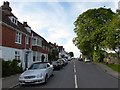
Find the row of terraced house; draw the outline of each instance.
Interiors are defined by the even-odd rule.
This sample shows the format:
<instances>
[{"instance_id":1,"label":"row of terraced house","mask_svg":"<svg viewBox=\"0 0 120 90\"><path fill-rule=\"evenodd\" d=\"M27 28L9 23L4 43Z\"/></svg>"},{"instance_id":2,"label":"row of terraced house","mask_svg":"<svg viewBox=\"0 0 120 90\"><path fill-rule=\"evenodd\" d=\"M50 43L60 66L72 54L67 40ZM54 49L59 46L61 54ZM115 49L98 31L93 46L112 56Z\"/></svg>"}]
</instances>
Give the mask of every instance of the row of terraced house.
<instances>
[{"instance_id":1,"label":"row of terraced house","mask_svg":"<svg viewBox=\"0 0 120 90\"><path fill-rule=\"evenodd\" d=\"M51 53L51 49L54 47L58 49L60 51L58 52L63 52L64 50L63 46L59 46L55 44L49 43L42 37L31 29L31 27L26 23L28 22L22 22L24 23L19 22L17 17L12 13L12 10L10 6L8 1L5 1L1 7L0 10L2 14L2 19L1 17L0 24L1 28L0 30L1 36L0 36L2 40L0 47L0 52L2 52L2 55L0 57L1 58L5 60L11 60L16 59L21 60L22 66L24 68L29 67L33 62L37 61L41 61L44 56L44 61L48 61L48 54Z\"/></svg>"}]
</instances>

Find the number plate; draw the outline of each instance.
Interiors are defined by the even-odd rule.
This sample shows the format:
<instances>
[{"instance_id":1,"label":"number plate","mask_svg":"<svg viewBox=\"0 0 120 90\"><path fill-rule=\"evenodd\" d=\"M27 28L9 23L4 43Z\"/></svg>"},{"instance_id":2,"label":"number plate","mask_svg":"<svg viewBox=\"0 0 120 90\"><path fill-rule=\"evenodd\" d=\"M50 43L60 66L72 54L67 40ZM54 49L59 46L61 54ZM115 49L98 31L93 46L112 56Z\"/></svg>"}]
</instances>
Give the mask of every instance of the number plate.
<instances>
[{"instance_id":1,"label":"number plate","mask_svg":"<svg viewBox=\"0 0 120 90\"><path fill-rule=\"evenodd\" d=\"M27 83L31 82L33 81L24 81Z\"/></svg>"}]
</instances>

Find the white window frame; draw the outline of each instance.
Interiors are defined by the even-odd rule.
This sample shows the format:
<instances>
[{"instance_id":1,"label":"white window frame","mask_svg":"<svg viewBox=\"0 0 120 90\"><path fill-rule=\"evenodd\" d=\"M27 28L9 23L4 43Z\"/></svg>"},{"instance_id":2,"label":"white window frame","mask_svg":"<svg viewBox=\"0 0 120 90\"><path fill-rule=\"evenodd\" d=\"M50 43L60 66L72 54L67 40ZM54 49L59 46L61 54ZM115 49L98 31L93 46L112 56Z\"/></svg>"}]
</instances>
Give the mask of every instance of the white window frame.
<instances>
[{"instance_id":1,"label":"white window frame","mask_svg":"<svg viewBox=\"0 0 120 90\"><path fill-rule=\"evenodd\" d=\"M32 45L37 45L36 40L36 38L32 38Z\"/></svg>"},{"instance_id":2,"label":"white window frame","mask_svg":"<svg viewBox=\"0 0 120 90\"><path fill-rule=\"evenodd\" d=\"M15 51L15 58L16 60L20 60L20 52L19 51Z\"/></svg>"},{"instance_id":3,"label":"white window frame","mask_svg":"<svg viewBox=\"0 0 120 90\"><path fill-rule=\"evenodd\" d=\"M26 34L26 44L29 44L29 38Z\"/></svg>"},{"instance_id":4,"label":"white window frame","mask_svg":"<svg viewBox=\"0 0 120 90\"><path fill-rule=\"evenodd\" d=\"M8 17L10 18L11 22L17 25L18 25L18 19L12 16Z\"/></svg>"},{"instance_id":5,"label":"white window frame","mask_svg":"<svg viewBox=\"0 0 120 90\"><path fill-rule=\"evenodd\" d=\"M42 46L42 40L40 38L36 37L34 37L32 41L32 45L35 46L43 47Z\"/></svg>"},{"instance_id":6,"label":"white window frame","mask_svg":"<svg viewBox=\"0 0 120 90\"><path fill-rule=\"evenodd\" d=\"M15 37L15 43L20 44L22 44L22 33L21 33L17 31Z\"/></svg>"}]
</instances>

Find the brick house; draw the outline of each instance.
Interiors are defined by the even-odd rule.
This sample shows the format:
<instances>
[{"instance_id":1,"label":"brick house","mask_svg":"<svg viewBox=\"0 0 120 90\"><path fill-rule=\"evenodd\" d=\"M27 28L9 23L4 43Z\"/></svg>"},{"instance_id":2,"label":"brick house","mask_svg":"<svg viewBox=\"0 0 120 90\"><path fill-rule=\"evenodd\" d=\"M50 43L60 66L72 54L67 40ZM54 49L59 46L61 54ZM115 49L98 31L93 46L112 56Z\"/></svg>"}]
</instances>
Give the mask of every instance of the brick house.
<instances>
[{"instance_id":1,"label":"brick house","mask_svg":"<svg viewBox=\"0 0 120 90\"><path fill-rule=\"evenodd\" d=\"M35 61L39 61L41 60L41 56L44 55L45 57L45 61L48 61L48 45L46 40L39 35L34 32L31 28L31 27L27 25L27 22L22 22L24 23L19 22L17 17L12 13L12 10L10 6L9 7L9 2L5 1L7 2L4 2L0 9L0 10L2 13L2 18L0 20L0 25L2 29L0 29L1 34L2 32L1 39L0 52L2 52L1 58L5 60L12 60L14 59L21 60L21 61L23 68L27 68L28 67Z\"/></svg>"},{"instance_id":2,"label":"brick house","mask_svg":"<svg viewBox=\"0 0 120 90\"><path fill-rule=\"evenodd\" d=\"M9 2L5 1L7 2L3 2L3 4L0 8L0 12L2 13L2 18L0 18L0 50L1 56L0 54L0 59L6 60L6 61L15 59L20 60L23 68L24 69L30 66L33 62L38 61L48 61L48 54L51 53L52 48L57 48L59 51L60 53L63 49L63 46L59 46L55 44L49 43L42 37L31 29L31 27L26 23L28 22L22 22L24 23L19 22L17 17L12 13L12 10L10 6L9 7Z\"/></svg>"},{"instance_id":3,"label":"brick house","mask_svg":"<svg viewBox=\"0 0 120 90\"><path fill-rule=\"evenodd\" d=\"M32 32L32 47L33 57L33 61L42 61L42 57L44 54L44 61L48 61L48 60L49 46L46 40L42 37L33 31Z\"/></svg>"},{"instance_id":4,"label":"brick house","mask_svg":"<svg viewBox=\"0 0 120 90\"><path fill-rule=\"evenodd\" d=\"M18 21L18 19L12 12L11 6L10 8L9 6L9 2L4 2L2 6L1 7L2 16L2 20L0 20L0 24L2 27L1 31L2 35L2 45L1 43L0 47L2 51L2 55L1 59L2 58L5 60L12 60L14 59L21 60L21 61L23 68L27 67L32 63L31 59L32 55L31 50L31 28L27 25L26 25L25 21L22 25L22 23ZM30 61L27 61L28 60Z\"/></svg>"}]
</instances>

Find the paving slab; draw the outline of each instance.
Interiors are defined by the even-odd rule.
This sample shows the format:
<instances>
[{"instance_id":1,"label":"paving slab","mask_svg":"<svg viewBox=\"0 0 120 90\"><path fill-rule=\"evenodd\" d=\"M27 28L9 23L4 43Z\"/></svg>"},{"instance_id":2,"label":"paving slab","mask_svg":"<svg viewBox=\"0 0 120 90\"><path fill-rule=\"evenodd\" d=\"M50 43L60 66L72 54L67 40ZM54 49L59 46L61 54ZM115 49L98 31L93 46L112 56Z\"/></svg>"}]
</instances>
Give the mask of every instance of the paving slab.
<instances>
[{"instance_id":1,"label":"paving slab","mask_svg":"<svg viewBox=\"0 0 120 90\"><path fill-rule=\"evenodd\" d=\"M18 79L20 74L15 74L17 75L13 75L9 77L3 78L2 79L2 88L8 88L6 89L11 88L12 88L17 85L19 84L19 83Z\"/></svg>"}]
</instances>

